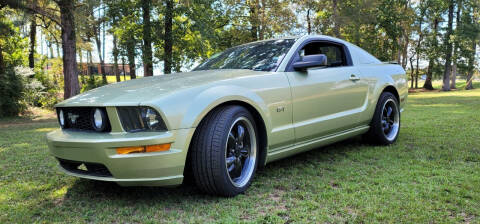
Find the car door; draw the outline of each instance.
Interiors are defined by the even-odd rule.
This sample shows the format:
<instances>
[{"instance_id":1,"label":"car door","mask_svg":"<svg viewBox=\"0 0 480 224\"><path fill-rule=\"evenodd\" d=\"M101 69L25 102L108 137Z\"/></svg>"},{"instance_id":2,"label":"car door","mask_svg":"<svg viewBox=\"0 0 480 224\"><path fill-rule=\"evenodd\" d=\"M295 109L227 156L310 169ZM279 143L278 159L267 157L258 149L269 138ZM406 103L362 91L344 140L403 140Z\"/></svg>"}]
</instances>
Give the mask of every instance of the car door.
<instances>
[{"instance_id":1,"label":"car door","mask_svg":"<svg viewBox=\"0 0 480 224\"><path fill-rule=\"evenodd\" d=\"M368 84L362 77L358 69L353 64L348 52L348 48L340 43L328 41L311 41L301 46L291 63L300 60L303 55L324 54L327 56L327 66L316 68L310 68L305 71L293 71L292 66L288 67L286 72L291 86L293 113L293 122L295 133L297 143L327 135L352 128L359 125L358 119L361 112L365 110L368 88Z\"/></svg>"}]
</instances>

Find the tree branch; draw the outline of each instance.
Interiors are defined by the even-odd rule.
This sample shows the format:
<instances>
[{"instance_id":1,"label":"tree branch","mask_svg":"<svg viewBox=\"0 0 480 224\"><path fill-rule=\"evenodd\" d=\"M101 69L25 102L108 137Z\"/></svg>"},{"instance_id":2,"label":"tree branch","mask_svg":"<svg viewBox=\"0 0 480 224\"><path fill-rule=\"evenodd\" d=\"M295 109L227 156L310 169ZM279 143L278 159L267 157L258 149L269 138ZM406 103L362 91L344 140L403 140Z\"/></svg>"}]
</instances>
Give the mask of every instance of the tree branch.
<instances>
[{"instance_id":1,"label":"tree branch","mask_svg":"<svg viewBox=\"0 0 480 224\"><path fill-rule=\"evenodd\" d=\"M14 0L3 0L6 2L2 4L8 5L11 8L24 10L30 12L30 13L39 14L48 18L52 21L56 23L61 27L63 27L58 16L48 12L49 8L45 8L48 10L43 9L40 7L33 6L25 3L24 1ZM53 10L51 11L55 11L57 10Z\"/></svg>"}]
</instances>

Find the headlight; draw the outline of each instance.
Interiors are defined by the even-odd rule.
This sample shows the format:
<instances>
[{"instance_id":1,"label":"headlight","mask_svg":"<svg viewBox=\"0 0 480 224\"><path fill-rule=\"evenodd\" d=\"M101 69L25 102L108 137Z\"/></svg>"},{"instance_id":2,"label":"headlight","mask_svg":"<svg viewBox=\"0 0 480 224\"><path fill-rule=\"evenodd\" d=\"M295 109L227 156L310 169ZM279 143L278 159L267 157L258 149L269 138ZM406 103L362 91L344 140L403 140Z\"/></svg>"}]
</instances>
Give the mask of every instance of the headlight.
<instances>
[{"instance_id":1,"label":"headlight","mask_svg":"<svg viewBox=\"0 0 480 224\"><path fill-rule=\"evenodd\" d=\"M142 112L142 116L149 129L151 129L155 130L161 121L162 120L159 114L154 110L150 108L144 108Z\"/></svg>"},{"instance_id":2,"label":"headlight","mask_svg":"<svg viewBox=\"0 0 480 224\"><path fill-rule=\"evenodd\" d=\"M154 109L150 107L116 107L122 124L123 129L128 132L149 131L166 131L167 129L165 124L160 114Z\"/></svg>"},{"instance_id":3,"label":"headlight","mask_svg":"<svg viewBox=\"0 0 480 224\"><path fill-rule=\"evenodd\" d=\"M59 122L62 128L65 126L65 120L64 113L62 109L60 109L58 113Z\"/></svg>"},{"instance_id":4,"label":"headlight","mask_svg":"<svg viewBox=\"0 0 480 224\"><path fill-rule=\"evenodd\" d=\"M105 129L107 122L107 118L106 114L102 109L98 108L95 108L93 112L93 119L92 124L93 122L93 127L95 130L100 132L105 130Z\"/></svg>"}]
</instances>

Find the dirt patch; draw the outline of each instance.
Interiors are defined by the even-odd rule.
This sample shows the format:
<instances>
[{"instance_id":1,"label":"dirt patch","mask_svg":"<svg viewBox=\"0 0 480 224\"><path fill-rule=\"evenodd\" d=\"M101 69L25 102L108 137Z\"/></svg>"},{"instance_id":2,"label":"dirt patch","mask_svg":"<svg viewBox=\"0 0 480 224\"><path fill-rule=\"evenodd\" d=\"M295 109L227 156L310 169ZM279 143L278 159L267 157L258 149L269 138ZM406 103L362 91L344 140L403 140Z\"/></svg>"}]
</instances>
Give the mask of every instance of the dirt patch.
<instances>
[{"instance_id":1,"label":"dirt patch","mask_svg":"<svg viewBox=\"0 0 480 224\"><path fill-rule=\"evenodd\" d=\"M29 109L19 116L18 117L4 118L0 120L0 128L5 128L15 126L24 126L41 123L52 123L57 122L56 113L53 111L40 108L29 108Z\"/></svg>"}]
</instances>

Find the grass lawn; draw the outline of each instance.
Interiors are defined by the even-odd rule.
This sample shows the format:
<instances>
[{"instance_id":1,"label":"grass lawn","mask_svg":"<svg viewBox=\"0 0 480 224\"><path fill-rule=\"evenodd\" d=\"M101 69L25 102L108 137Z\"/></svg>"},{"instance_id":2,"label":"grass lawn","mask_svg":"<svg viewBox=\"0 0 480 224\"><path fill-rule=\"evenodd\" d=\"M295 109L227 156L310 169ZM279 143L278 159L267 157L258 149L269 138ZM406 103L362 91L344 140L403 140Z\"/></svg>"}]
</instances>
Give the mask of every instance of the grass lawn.
<instances>
[{"instance_id":1,"label":"grass lawn","mask_svg":"<svg viewBox=\"0 0 480 224\"><path fill-rule=\"evenodd\" d=\"M123 188L113 184L80 179L65 175L57 169L56 162L49 154L44 138L46 133L57 128L56 122L35 122L19 125L0 126L0 223L62 222L67 223L103 222L108 223L205 222L271 222L275 223L294 222L304 223L309 222L360 222L366 223L377 222L480 223L480 89L469 91L415 93L409 96L408 105L402 116L402 126L400 136L396 144L386 147L371 146L363 143L358 139L349 140L272 163L258 173L251 187L246 194L233 198L220 198L203 195L195 187L183 186L176 188Z\"/></svg>"},{"instance_id":2,"label":"grass lawn","mask_svg":"<svg viewBox=\"0 0 480 224\"><path fill-rule=\"evenodd\" d=\"M107 76L107 82L110 83L115 83L116 81L116 76ZM128 76L125 76L125 80L123 75L120 76L120 77L121 81L130 80L130 76L126 75Z\"/></svg>"}]
</instances>

